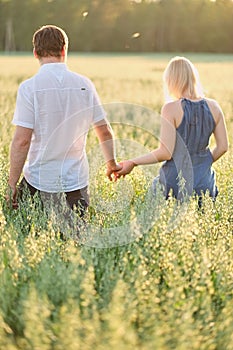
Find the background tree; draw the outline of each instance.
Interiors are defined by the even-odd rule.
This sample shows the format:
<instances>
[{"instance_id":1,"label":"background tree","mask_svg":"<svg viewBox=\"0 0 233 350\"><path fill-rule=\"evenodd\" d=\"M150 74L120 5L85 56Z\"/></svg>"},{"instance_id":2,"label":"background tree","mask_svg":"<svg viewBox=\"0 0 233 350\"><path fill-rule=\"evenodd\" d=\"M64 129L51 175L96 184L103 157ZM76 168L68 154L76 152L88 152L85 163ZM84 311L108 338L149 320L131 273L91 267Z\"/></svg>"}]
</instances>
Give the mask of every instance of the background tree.
<instances>
[{"instance_id":1,"label":"background tree","mask_svg":"<svg viewBox=\"0 0 233 350\"><path fill-rule=\"evenodd\" d=\"M87 52L94 51L139 51L146 51L150 52L165 51L219 52L233 52L233 0L116 0L112 1L107 0L0 0L0 51L28 51L32 49L31 38L34 31L44 24L56 24L66 30L70 39L70 50Z\"/></svg>"}]
</instances>

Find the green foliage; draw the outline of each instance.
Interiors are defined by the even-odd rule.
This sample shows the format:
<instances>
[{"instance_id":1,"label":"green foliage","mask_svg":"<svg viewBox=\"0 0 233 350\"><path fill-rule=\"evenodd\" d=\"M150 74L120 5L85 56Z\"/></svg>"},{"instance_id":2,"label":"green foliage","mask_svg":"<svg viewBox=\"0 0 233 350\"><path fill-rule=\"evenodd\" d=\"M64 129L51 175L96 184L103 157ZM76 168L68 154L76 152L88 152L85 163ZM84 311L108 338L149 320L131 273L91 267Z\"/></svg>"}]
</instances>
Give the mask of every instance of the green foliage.
<instances>
[{"instance_id":1,"label":"green foliage","mask_svg":"<svg viewBox=\"0 0 233 350\"><path fill-rule=\"evenodd\" d=\"M233 4L231 0L118 0L111 1L106 0L12 0L0 0L0 51L31 51L31 41L33 32L44 24L55 24L64 28L70 37L70 51L97 52L170 52L175 51L198 52L233 52L232 41L232 14Z\"/></svg>"},{"instance_id":2,"label":"green foliage","mask_svg":"<svg viewBox=\"0 0 233 350\"><path fill-rule=\"evenodd\" d=\"M62 240L60 236L62 218L57 217L55 211L44 212L38 198L33 202L27 198L15 212L6 207L4 196L7 184L9 146L13 131L10 125L18 82L35 68L29 65L18 72L19 62L29 57L11 59L10 75L4 70L5 58L0 58L2 70L0 82L3 93L0 102L3 113L1 118L0 191L0 349L13 350L23 350L134 349L157 350L184 349L211 350L232 349L233 335L233 285L232 281L233 267L233 249L232 226L233 221L232 150L215 164L220 193L214 205L208 196L204 199L202 211L198 211L196 199L192 198L188 204L179 206L174 200L153 202L147 200L148 190L154 169L137 168L130 176L115 183L110 183L105 179L102 166L91 182L92 208L86 219L88 229L92 226L96 235L101 239L108 239L108 228L126 227L133 238L127 245L99 247L69 238ZM161 95L147 92L159 86L163 69L168 58L142 56L134 57L88 57L70 58L70 66L80 65L79 72L93 76L103 101L116 100L141 104L158 112L163 102ZM232 143L232 90L232 62L217 62L224 56L203 57L195 56L201 78L204 74L205 86L211 96L219 101L225 114L230 139ZM113 128L117 137L123 141L129 139L151 149L156 146L156 140L140 128L128 127L115 124ZM91 131L87 146L90 158L92 149L97 143ZM122 157L138 149L121 150L119 142L119 156ZM134 218L134 225L129 225Z\"/></svg>"}]
</instances>

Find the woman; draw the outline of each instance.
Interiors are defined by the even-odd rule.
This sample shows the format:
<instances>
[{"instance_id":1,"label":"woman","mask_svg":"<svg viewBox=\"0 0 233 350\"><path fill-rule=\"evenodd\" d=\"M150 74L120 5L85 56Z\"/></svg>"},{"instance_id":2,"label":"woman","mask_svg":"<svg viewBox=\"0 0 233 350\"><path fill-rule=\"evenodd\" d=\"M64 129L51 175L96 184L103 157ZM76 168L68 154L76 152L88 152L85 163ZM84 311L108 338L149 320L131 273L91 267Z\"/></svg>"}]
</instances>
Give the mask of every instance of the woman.
<instances>
[{"instance_id":1,"label":"woman","mask_svg":"<svg viewBox=\"0 0 233 350\"><path fill-rule=\"evenodd\" d=\"M228 149L228 144L227 135L223 112L218 104L215 100L205 97L197 91L199 83L196 70L192 63L186 57L174 57L169 63L164 73L164 79L165 87L173 99L172 102L165 103L162 109L160 144L158 148L147 154L122 162L122 169L114 174L118 178L130 173L135 166L155 163L165 161L160 170L160 174L154 181L154 186L158 181L162 184L167 198L171 191L176 198L180 198L180 175L184 178L189 194L193 192L200 196L208 191L211 197L216 198L218 191L215 182L215 174L211 167L212 163L218 160ZM211 152L209 148L209 139L213 133L216 145ZM191 164L191 174L188 170L188 164Z\"/></svg>"}]
</instances>

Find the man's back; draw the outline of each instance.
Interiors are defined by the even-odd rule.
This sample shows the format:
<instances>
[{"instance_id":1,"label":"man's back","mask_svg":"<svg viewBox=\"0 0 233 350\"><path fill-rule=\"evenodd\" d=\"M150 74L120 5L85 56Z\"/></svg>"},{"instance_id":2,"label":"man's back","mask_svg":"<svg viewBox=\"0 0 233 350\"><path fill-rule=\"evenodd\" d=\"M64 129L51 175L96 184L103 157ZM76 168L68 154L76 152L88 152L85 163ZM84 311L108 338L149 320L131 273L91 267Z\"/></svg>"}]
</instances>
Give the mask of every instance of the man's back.
<instances>
[{"instance_id":1,"label":"man's back","mask_svg":"<svg viewBox=\"0 0 233 350\"><path fill-rule=\"evenodd\" d=\"M64 192L70 208L78 207L83 211L88 205L88 163L85 151L86 135L92 123L102 149L103 155L106 162L106 174L112 181L112 174L122 168L116 161L112 130L106 118L93 84L86 78L68 70L66 64L68 45L68 38L63 29L53 25L47 25L38 29L33 36L33 50L35 58L39 61L41 68L37 74L20 85L18 92L13 122L16 126L10 150L10 168L8 184L9 188L8 200L11 199L13 207L17 209L17 185L23 169L24 176L19 185L28 188L32 196L39 190L50 193Z\"/></svg>"},{"instance_id":2,"label":"man's back","mask_svg":"<svg viewBox=\"0 0 233 350\"><path fill-rule=\"evenodd\" d=\"M66 64L62 63L51 63L42 65L39 71L35 76L20 85L13 123L24 127L33 128L33 135L28 156L28 163L25 164L24 171L26 180L33 186L38 189L49 192L71 191L84 187L88 184L88 165L85 150L86 136L89 129L92 124L104 119L105 115L94 87L90 80L85 77L68 70Z\"/></svg>"}]
</instances>

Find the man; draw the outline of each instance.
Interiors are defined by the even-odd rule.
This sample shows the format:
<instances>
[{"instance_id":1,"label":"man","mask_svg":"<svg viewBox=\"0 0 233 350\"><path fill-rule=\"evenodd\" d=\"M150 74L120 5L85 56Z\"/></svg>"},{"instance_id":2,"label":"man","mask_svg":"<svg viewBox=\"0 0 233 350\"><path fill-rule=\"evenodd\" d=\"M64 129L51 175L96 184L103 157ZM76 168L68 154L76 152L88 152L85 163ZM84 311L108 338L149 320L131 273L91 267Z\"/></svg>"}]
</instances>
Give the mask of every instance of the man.
<instances>
[{"instance_id":1,"label":"man","mask_svg":"<svg viewBox=\"0 0 233 350\"><path fill-rule=\"evenodd\" d=\"M51 25L46 25L35 32L33 37L34 55L39 61L41 67L36 75L20 84L18 92L13 122L17 127L12 141L10 153L10 164L9 185L13 207L17 208L17 184L23 170L24 176L19 187L27 187L32 195L36 193L65 193L67 203L70 208L81 207L85 209L88 205L88 163L85 150L86 136L92 124L101 145L106 162L107 169L106 174L111 180L111 174L122 167L116 163L113 139L113 133L109 124L105 117L105 114L94 86L89 79L68 70L66 63L68 44L67 34L61 28Z\"/></svg>"}]
</instances>

